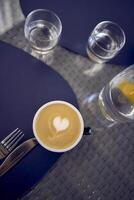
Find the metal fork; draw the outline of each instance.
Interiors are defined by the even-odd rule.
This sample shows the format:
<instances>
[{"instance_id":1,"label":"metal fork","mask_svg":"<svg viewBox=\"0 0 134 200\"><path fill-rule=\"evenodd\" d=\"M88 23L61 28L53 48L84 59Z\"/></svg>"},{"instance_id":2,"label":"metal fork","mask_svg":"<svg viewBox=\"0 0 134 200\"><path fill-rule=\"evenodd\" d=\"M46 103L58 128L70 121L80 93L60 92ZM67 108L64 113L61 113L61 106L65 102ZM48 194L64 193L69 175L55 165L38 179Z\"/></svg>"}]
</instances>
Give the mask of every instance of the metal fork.
<instances>
[{"instance_id":1,"label":"metal fork","mask_svg":"<svg viewBox=\"0 0 134 200\"><path fill-rule=\"evenodd\" d=\"M17 145L24 136L24 135L20 129L16 128L15 130L8 135L5 139L0 142L0 159L2 159L8 155Z\"/></svg>"}]
</instances>

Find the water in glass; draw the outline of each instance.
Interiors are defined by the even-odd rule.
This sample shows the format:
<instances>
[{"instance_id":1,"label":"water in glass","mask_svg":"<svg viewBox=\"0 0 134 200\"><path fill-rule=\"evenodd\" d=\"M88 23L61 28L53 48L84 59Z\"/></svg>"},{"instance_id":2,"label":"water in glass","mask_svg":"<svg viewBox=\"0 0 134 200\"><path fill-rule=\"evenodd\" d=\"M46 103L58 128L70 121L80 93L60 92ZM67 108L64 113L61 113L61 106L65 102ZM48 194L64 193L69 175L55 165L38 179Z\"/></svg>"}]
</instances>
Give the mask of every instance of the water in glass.
<instances>
[{"instance_id":1,"label":"water in glass","mask_svg":"<svg viewBox=\"0 0 134 200\"><path fill-rule=\"evenodd\" d=\"M29 25L27 32L28 35L27 35L30 42L33 48L38 51L46 51L46 52L53 48L54 48L58 41L58 31L56 27L51 23L47 21L43 20L38 20L31 22Z\"/></svg>"},{"instance_id":2,"label":"water in glass","mask_svg":"<svg viewBox=\"0 0 134 200\"><path fill-rule=\"evenodd\" d=\"M102 33L104 32L97 34L95 39L94 40L94 36L91 36L88 41L87 52L90 57L94 57L92 58L97 62L105 62L110 59L114 57L116 53L114 53L118 47L118 45L117 41L113 38L107 33Z\"/></svg>"},{"instance_id":3,"label":"water in glass","mask_svg":"<svg viewBox=\"0 0 134 200\"><path fill-rule=\"evenodd\" d=\"M99 23L92 32L90 36L89 37L87 47L87 53L89 57L92 60L98 63L103 63L108 61L116 55L121 49L124 46L125 42L125 36L124 32L119 25L113 22L108 21L104 21L100 23Z\"/></svg>"}]
</instances>

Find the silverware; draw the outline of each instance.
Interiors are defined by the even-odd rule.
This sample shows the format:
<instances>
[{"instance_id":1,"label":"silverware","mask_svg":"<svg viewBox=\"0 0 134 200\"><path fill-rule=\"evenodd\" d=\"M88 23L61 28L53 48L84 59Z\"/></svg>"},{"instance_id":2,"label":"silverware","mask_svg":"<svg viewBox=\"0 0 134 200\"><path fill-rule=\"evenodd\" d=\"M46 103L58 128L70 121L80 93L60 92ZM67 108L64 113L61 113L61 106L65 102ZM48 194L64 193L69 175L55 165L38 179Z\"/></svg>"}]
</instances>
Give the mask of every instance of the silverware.
<instances>
[{"instance_id":1,"label":"silverware","mask_svg":"<svg viewBox=\"0 0 134 200\"><path fill-rule=\"evenodd\" d=\"M13 166L14 166L29 152L35 147L38 143L36 139L37 138L32 138L24 142L11 152L4 161L1 165L0 168L0 177L10 170Z\"/></svg>"},{"instance_id":2,"label":"silverware","mask_svg":"<svg viewBox=\"0 0 134 200\"><path fill-rule=\"evenodd\" d=\"M5 139L0 142L0 159L2 159L8 155L17 145L24 136L24 135L20 129L16 128L15 130L8 135Z\"/></svg>"}]
</instances>

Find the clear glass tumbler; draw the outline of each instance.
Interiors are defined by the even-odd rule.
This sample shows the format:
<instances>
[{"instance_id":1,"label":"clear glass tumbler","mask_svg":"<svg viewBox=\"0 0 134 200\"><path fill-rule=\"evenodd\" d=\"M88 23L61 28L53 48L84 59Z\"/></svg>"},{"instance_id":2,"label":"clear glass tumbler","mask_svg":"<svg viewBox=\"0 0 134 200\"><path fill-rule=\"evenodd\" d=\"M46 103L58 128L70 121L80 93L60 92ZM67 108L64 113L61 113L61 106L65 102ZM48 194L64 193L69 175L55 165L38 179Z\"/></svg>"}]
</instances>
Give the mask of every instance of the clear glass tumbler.
<instances>
[{"instance_id":1,"label":"clear glass tumbler","mask_svg":"<svg viewBox=\"0 0 134 200\"><path fill-rule=\"evenodd\" d=\"M108 61L111 59L121 50L125 43L126 37L125 39L125 34L121 27L117 24L113 22L107 21L103 21L96 26L89 37L87 47L87 53L90 59L98 63L103 63Z\"/></svg>"},{"instance_id":2,"label":"clear glass tumbler","mask_svg":"<svg viewBox=\"0 0 134 200\"><path fill-rule=\"evenodd\" d=\"M43 54L47 53L54 48L57 44L59 40L62 30L62 25L61 21L57 15L52 11L44 9L39 9L32 11L27 17L25 23L24 30L25 36L29 42L31 46L35 50L39 53Z\"/></svg>"},{"instance_id":3,"label":"clear glass tumbler","mask_svg":"<svg viewBox=\"0 0 134 200\"><path fill-rule=\"evenodd\" d=\"M91 128L99 130L112 127L112 126L116 124L130 122L134 122L134 65L132 65L117 75L102 89L100 93L96 93L86 98L83 105L85 106L86 110L88 110L89 122Z\"/></svg>"}]
</instances>

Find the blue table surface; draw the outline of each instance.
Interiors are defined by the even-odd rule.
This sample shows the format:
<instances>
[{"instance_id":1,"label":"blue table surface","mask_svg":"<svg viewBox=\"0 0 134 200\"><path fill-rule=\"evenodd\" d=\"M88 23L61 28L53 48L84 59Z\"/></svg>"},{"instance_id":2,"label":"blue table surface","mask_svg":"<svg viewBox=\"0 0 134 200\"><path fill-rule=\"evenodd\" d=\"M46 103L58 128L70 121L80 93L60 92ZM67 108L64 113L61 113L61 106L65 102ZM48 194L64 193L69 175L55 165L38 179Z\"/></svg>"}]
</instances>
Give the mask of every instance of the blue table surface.
<instances>
[{"instance_id":1,"label":"blue table surface","mask_svg":"<svg viewBox=\"0 0 134 200\"><path fill-rule=\"evenodd\" d=\"M71 103L78 108L76 98L74 93L68 84L57 72L53 70L48 66L24 52L3 42L0 42L0 64L1 68L0 73L0 116L0 140L7 136L11 131L18 127L24 131L25 135L24 140L33 137L32 126L32 121L35 113L38 109L41 106L45 103L52 100L64 100ZM62 154L58 153L54 153L46 150L39 145L38 145L22 160L13 168L6 174L0 178L0 200L14 200L16 199L27 191L42 178L45 174Z\"/></svg>"},{"instance_id":2,"label":"blue table surface","mask_svg":"<svg viewBox=\"0 0 134 200\"><path fill-rule=\"evenodd\" d=\"M113 21L119 24L123 29L126 35L126 43L124 47L116 57L109 62L116 64L125 65L129 65L134 63L134 30L133 26L134 14L133 10L134 6L134 0L128 0L127 1L121 0L110 0L112 1L104 0L66 0L60 0L56 1L52 0L20 0L21 5L23 13L26 15L31 11L38 8L43 8L52 10L56 12L62 21L63 27L62 37L59 43L68 49L73 51L79 54L86 55L86 48L87 42L89 35L97 24L102 21Z\"/></svg>"}]
</instances>

